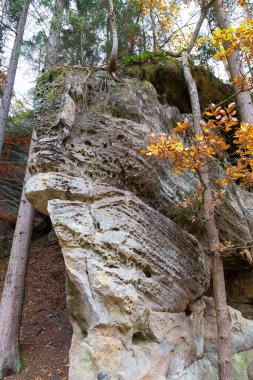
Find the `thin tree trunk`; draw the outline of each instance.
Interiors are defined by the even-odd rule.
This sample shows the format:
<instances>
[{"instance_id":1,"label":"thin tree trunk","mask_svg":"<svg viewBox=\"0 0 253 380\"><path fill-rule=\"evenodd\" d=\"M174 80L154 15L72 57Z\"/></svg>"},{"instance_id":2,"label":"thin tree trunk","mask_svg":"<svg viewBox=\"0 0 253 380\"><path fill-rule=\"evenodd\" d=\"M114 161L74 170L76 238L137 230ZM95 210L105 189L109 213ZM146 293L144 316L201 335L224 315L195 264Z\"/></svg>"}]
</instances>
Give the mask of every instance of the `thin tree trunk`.
<instances>
[{"instance_id":1,"label":"thin tree trunk","mask_svg":"<svg viewBox=\"0 0 253 380\"><path fill-rule=\"evenodd\" d=\"M151 9L150 12L150 17L152 26L152 30L153 44L153 52L156 52L157 50L157 41L156 30L156 26L152 11Z\"/></svg>"},{"instance_id":2,"label":"thin tree trunk","mask_svg":"<svg viewBox=\"0 0 253 380\"><path fill-rule=\"evenodd\" d=\"M31 203L26 199L24 190L25 184L30 177L29 171L27 166L18 214L11 251L8 268L3 291L0 306L0 380L6 376L14 373L18 373L22 368L22 363L20 359L19 346L19 334L25 285L26 273L30 247L30 242L32 233L34 213L34 209ZM31 154L35 132L33 132L30 148L29 155Z\"/></svg>"},{"instance_id":3,"label":"thin tree trunk","mask_svg":"<svg viewBox=\"0 0 253 380\"><path fill-rule=\"evenodd\" d=\"M50 67L56 66L59 59L58 57L59 49L60 37L62 25L62 19L64 7L64 0L55 0L55 2L53 14L50 25L50 29L49 33L48 42L45 58L45 65L44 65L46 69Z\"/></svg>"},{"instance_id":4,"label":"thin tree trunk","mask_svg":"<svg viewBox=\"0 0 253 380\"><path fill-rule=\"evenodd\" d=\"M7 0L3 0L2 5L1 14L0 19L0 23L3 22L4 15L6 4L7 6Z\"/></svg>"},{"instance_id":5,"label":"thin tree trunk","mask_svg":"<svg viewBox=\"0 0 253 380\"><path fill-rule=\"evenodd\" d=\"M210 183L208 166L207 162L203 162L203 166L200 170L200 178L205 188L203 198L203 213L210 251L212 255L212 265L213 287L215 306L218 337L219 369L219 380L229 380L233 379L232 366L231 332L231 328L229 318L226 297L224 274L222 259L218 251L219 243L219 236L216 224L213 203L212 188ZM187 84L190 96L193 115L193 120L195 133L204 134L200 126L201 117L201 113L198 94L197 87L192 75L189 63L189 54L186 50L182 52L182 61L184 74Z\"/></svg>"},{"instance_id":6,"label":"thin tree trunk","mask_svg":"<svg viewBox=\"0 0 253 380\"><path fill-rule=\"evenodd\" d=\"M118 47L118 40L117 29L116 18L114 10L113 0L108 0L109 10L109 16L111 25L112 33L112 39L113 39L111 55L109 65L109 71L112 73L116 73L117 69L117 65Z\"/></svg>"},{"instance_id":7,"label":"thin tree trunk","mask_svg":"<svg viewBox=\"0 0 253 380\"><path fill-rule=\"evenodd\" d=\"M146 52L147 48L147 40L145 30L144 22L144 18L142 16L141 20L142 18L142 25L141 27L142 31L143 47L142 45L143 49L140 53Z\"/></svg>"},{"instance_id":8,"label":"thin tree trunk","mask_svg":"<svg viewBox=\"0 0 253 380\"><path fill-rule=\"evenodd\" d=\"M242 5L242 6L244 10L245 18L248 21L253 19L252 13L248 3L246 0L244 5ZM252 60L247 57L247 63L249 71L251 76L253 76L253 73Z\"/></svg>"},{"instance_id":9,"label":"thin tree trunk","mask_svg":"<svg viewBox=\"0 0 253 380\"><path fill-rule=\"evenodd\" d=\"M247 0L243 6L244 11L246 20L252 20L252 14L248 3Z\"/></svg>"},{"instance_id":10,"label":"thin tree trunk","mask_svg":"<svg viewBox=\"0 0 253 380\"><path fill-rule=\"evenodd\" d=\"M106 27L106 45L109 47L110 33L110 20L109 15L108 15ZM107 48L106 53L106 61L109 61L110 55L110 53L109 48Z\"/></svg>"},{"instance_id":11,"label":"thin tree trunk","mask_svg":"<svg viewBox=\"0 0 253 380\"><path fill-rule=\"evenodd\" d=\"M13 90L16 73L23 37L25 27L27 18L28 12L29 7L32 0L27 0L22 7L19 19L17 26L15 39L12 51L8 70L7 74L6 81L0 106L0 156L2 152L6 126L8 119L9 112L10 106Z\"/></svg>"},{"instance_id":12,"label":"thin tree trunk","mask_svg":"<svg viewBox=\"0 0 253 380\"><path fill-rule=\"evenodd\" d=\"M245 91L236 95L236 100L241 120L251 124L253 124L253 104L251 98L250 91ZM231 77L232 81L237 77L243 77L244 75L243 64L238 51L236 51L227 57L228 65ZM217 21L220 29L227 29L230 25L229 15L226 10L225 5L222 0L216 0L214 4ZM224 45L225 49L230 44L226 42ZM235 87L235 92L239 91Z\"/></svg>"}]
</instances>

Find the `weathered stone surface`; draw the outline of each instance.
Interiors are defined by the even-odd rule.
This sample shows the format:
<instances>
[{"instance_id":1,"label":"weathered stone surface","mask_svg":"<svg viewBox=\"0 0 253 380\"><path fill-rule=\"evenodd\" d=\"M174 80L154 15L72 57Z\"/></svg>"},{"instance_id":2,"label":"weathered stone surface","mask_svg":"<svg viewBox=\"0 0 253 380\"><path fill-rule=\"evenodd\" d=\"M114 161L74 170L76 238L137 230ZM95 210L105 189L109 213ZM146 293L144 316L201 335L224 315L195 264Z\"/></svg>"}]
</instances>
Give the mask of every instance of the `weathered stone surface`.
<instances>
[{"instance_id":1,"label":"weathered stone surface","mask_svg":"<svg viewBox=\"0 0 253 380\"><path fill-rule=\"evenodd\" d=\"M106 72L59 72L54 80L48 79L48 73L43 81L43 75L36 92L36 122L38 141L30 165L33 173L48 172L60 172L80 178L87 177L96 182L104 182L112 186L135 193L139 197L150 206L174 220L190 232L196 235L203 245L206 245L203 226L191 224L192 214L175 207L176 202L194 193L198 184L198 179L191 174L174 176L171 171L169 164L155 159L148 160L138 152L146 146L149 129L163 132L171 128L180 117L175 108L160 104L157 99L157 95L154 88L149 82L131 79L124 79L122 83L115 83ZM217 211L217 218L222 240L229 240L233 244L237 245L243 241L247 242L252 239L245 217L248 201L239 203L232 188L228 193L226 202ZM229 267L248 266L247 257L233 251L231 255L225 256ZM62 116L67 108L71 122L68 126L62 122ZM220 170L214 161L214 178Z\"/></svg>"},{"instance_id":2,"label":"weathered stone surface","mask_svg":"<svg viewBox=\"0 0 253 380\"><path fill-rule=\"evenodd\" d=\"M91 262L92 271L102 274L101 282L105 281L105 284L116 281L118 285L118 292L127 288L127 284L132 284L140 294L137 298L142 298L147 308L168 311L183 311L190 300L194 300L202 294L209 285L208 266L204 255L195 239L183 231L172 222L140 201L129 193L114 193L111 189L111 194L97 201L93 199L93 203L54 200L49 202L48 210L58 238L63 247L77 247L79 254L78 260ZM127 299L124 307L127 313L137 312L137 306L133 300L128 304ZM74 251L71 255L72 265L76 265L73 261ZM106 323L103 319L98 323ZM81 256L80 248L84 250ZM95 273L91 276L95 277Z\"/></svg>"},{"instance_id":3,"label":"weathered stone surface","mask_svg":"<svg viewBox=\"0 0 253 380\"><path fill-rule=\"evenodd\" d=\"M49 214L61 245L66 267L69 311L74 331L70 355L70 380L120 379L147 380L168 380L179 379L190 380L217 379L217 349L213 302L200 296L208 289L209 275L205 236L202 226L190 223L191 216L175 207L175 202L193 193L198 185L198 180L192 174L173 176L168 162L147 159L138 153L147 143L147 133L150 128L159 132L171 129L180 116L174 108L158 102L156 93L151 84L145 81L123 79L121 83L115 83L107 72L77 71L54 71L42 75L36 89L36 124L38 139L30 164L34 176L27 185L27 196L39 211ZM237 189L230 188L224 203L217 211L217 220L222 239L237 244L247 244L251 239L251 213L246 212L249 202L247 194L238 201ZM239 373L246 373L251 360L253 322L244 320L239 313L231 311L233 326L233 347L235 355L235 379L241 380ZM229 268L241 267L245 270L250 264L238 248L237 255L228 255ZM222 169L214 160L212 172L214 179ZM181 226L195 234L198 239L183 230Z\"/></svg>"},{"instance_id":4,"label":"weathered stone surface","mask_svg":"<svg viewBox=\"0 0 253 380\"><path fill-rule=\"evenodd\" d=\"M3 150L0 160L0 259L10 254L16 220L19 206L29 149L33 116L33 112L25 111L10 118L7 128ZM35 218L34 229L35 233L43 231L48 222L49 219L37 213Z\"/></svg>"},{"instance_id":5,"label":"weathered stone surface","mask_svg":"<svg viewBox=\"0 0 253 380\"><path fill-rule=\"evenodd\" d=\"M14 230L19 204L22 188L29 145L30 136L18 136L13 133L7 133L5 137L4 149L1 157L0 168L0 259L9 255L11 247Z\"/></svg>"},{"instance_id":6,"label":"weathered stone surface","mask_svg":"<svg viewBox=\"0 0 253 380\"><path fill-rule=\"evenodd\" d=\"M242 315L246 318L253 319L253 269L243 270L235 272L226 272L226 279L227 287L226 285L227 295L228 301L231 306L241 311Z\"/></svg>"},{"instance_id":7,"label":"weathered stone surface","mask_svg":"<svg viewBox=\"0 0 253 380\"><path fill-rule=\"evenodd\" d=\"M149 372L156 378L164 378L168 370L168 351L173 342L173 335L170 342L164 342L164 330L173 328L173 321L166 317L168 311L179 311L183 312L188 302L197 298L208 285L208 271L205 261L205 257L198 248L197 242L165 217L148 207L131 194L112 190L100 200L90 199L86 202L53 200L49 202L48 210L62 248L68 277L68 304L74 328L74 334L70 356L71 360L70 379L82 379L79 374L84 373L83 379L95 379L97 371L106 372L112 379L121 378L140 379ZM178 370L177 361L186 359L175 359L171 361L172 372ZM191 337L191 347L197 345L197 338ZM110 353L110 363L105 352ZM91 365L95 359L97 366ZM180 335L181 331L175 334Z\"/></svg>"}]
</instances>

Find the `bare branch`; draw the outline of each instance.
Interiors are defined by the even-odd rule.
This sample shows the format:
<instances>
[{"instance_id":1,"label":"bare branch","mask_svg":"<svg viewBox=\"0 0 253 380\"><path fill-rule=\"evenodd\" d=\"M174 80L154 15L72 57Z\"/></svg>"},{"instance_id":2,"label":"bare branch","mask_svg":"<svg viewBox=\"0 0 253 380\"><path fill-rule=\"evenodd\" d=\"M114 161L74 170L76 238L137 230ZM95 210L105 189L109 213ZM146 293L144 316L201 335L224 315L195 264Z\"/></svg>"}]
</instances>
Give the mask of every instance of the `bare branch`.
<instances>
[{"instance_id":1,"label":"bare branch","mask_svg":"<svg viewBox=\"0 0 253 380\"><path fill-rule=\"evenodd\" d=\"M201 12L200 17L198 21L195 29L191 38L191 40L187 47L187 51L190 53L193 48L197 38L199 34L199 32L206 17L207 13L207 12L211 6L215 1L216 0L210 0L206 5L204 1L205 0L202 0Z\"/></svg>"},{"instance_id":2,"label":"bare branch","mask_svg":"<svg viewBox=\"0 0 253 380\"><path fill-rule=\"evenodd\" d=\"M16 32L13 28L6 24L1 20L0 21L0 22L3 26L11 31L16 34Z\"/></svg>"}]
</instances>

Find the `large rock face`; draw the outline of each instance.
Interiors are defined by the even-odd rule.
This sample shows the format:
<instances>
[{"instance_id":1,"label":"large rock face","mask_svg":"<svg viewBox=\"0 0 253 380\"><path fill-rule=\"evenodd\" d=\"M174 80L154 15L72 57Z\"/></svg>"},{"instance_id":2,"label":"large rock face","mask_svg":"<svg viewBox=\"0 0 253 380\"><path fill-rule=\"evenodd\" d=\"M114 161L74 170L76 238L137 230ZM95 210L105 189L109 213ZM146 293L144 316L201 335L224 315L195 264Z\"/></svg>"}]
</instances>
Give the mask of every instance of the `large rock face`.
<instances>
[{"instance_id":1,"label":"large rock face","mask_svg":"<svg viewBox=\"0 0 253 380\"><path fill-rule=\"evenodd\" d=\"M29 146L30 138L28 127L23 136L18 135L10 131L6 132L4 147L0 162L0 259L9 255L11 247L13 236L18 210L22 189Z\"/></svg>"},{"instance_id":2,"label":"large rock face","mask_svg":"<svg viewBox=\"0 0 253 380\"><path fill-rule=\"evenodd\" d=\"M29 111L21 111L16 115L12 116L8 122L5 137L3 151L0 161L0 259L10 254L13 237L20 201L29 149L33 120L33 112ZM34 222L34 229L35 233L42 232L47 225L47 218L37 213Z\"/></svg>"},{"instance_id":3,"label":"large rock face","mask_svg":"<svg viewBox=\"0 0 253 380\"><path fill-rule=\"evenodd\" d=\"M147 161L139 152L146 144L148 130L165 131L171 128L181 116L175 108L158 103L155 89L150 83L127 78L116 84L106 72L50 70L39 79L36 90L36 126L38 139L29 165L34 175L27 185L27 196L39 211L49 215L61 245L66 267L69 312L74 331L70 355L69 380L121 379L146 380L185 379L217 379L217 351L214 308L212 300L202 296L209 288L209 260L206 250L205 234L198 225L189 227L189 220L175 208L175 202L192 193L199 183L193 175L173 177L168 163L153 160ZM219 229L225 240L229 239L234 243L250 241L252 213L247 213L247 195L239 203L235 188L231 189L217 216ZM253 357L253 322L243 319L240 313L230 310L233 323L233 350L235 354L235 379L248 379L247 368ZM243 256L239 251L235 258L228 257L228 269L240 265L245 271L249 266L249 255ZM217 175L217 165L214 163L213 176Z\"/></svg>"}]
</instances>

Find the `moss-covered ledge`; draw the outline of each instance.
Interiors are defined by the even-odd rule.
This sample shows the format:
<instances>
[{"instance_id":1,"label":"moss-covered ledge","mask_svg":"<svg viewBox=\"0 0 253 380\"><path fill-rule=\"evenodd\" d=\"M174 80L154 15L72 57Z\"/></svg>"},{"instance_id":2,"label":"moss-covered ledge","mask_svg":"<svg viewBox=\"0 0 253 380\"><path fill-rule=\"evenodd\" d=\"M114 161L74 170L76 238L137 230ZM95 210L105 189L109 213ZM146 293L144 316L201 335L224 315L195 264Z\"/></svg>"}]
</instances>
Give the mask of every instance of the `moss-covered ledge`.
<instances>
[{"instance_id":1,"label":"moss-covered ledge","mask_svg":"<svg viewBox=\"0 0 253 380\"><path fill-rule=\"evenodd\" d=\"M126 57L120 64L120 70L123 75L147 80L153 84L159 96L159 100L162 102L166 101L169 105L178 107L182 113L187 113L191 112L190 101L186 84L184 79L183 72L180 60L176 58L167 55L164 51L163 54L159 53L147 53L141 56ZM212 102L217 104L233 94L232 87L215 77L215 75L206 68L201 66L192 66L199 93L201 106L202 110L203 110Z\"/></svg>"}]
</instances>

